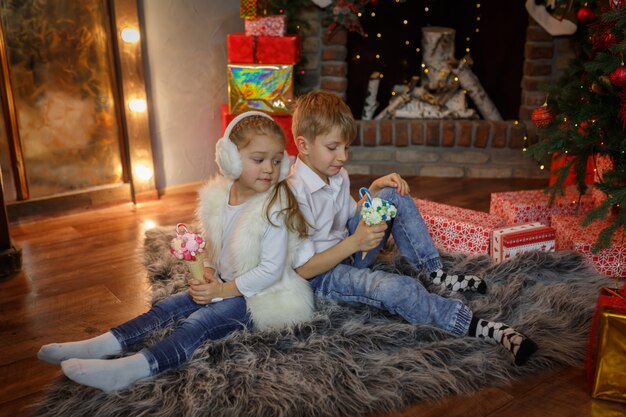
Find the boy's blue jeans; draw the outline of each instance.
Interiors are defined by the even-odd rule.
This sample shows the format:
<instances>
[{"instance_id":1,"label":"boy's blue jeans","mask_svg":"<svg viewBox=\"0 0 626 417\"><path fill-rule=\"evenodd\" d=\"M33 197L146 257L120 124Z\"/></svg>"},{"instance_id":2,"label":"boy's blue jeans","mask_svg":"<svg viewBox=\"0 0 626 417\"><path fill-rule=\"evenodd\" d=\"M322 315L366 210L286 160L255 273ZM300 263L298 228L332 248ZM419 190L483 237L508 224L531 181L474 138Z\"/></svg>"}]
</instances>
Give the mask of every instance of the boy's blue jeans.
<instances>
[{"instance_id":1,"label":"boy's blue jeans","mask_svg":"<svg viewBox=\"0 0 626 417\"><path fill-rule=\"evenodd\" d=\"M217 340L237 330L245 328L251 324L251 320L247 311L245 297L228 298L218 302L204 305L195 303L190 295L186 291L172 295L157 303L147 312L125 323L110 330L120 343L124 351L130 346L142 341L152 332L178 320L184 319L171 334L152 346L144 348L141 352L147 359L150 366L151 375L155 375L168 369L178 367L189 359L197 348L207 340Z\"/></svg>"},{"instance_id":2,"label":"boy's blue jeans","mask_svg":"<svg viewBox=\"0 0 626 417\"><path fill-rule=\"evenodd\" d=\"M441 260L418 209L410 196L401 196L392 188L385 188L376 196L392 202L398 210L396 218L391 221L381 244L376 249L370 250L362 261L360 252L358 252L329 271L309 280L318 298L350 302L362 303L398 314L410 323L433 326L457 336L466 335L473 313L460 300L446 298L430 293L415 278L367 268L392 234L400 253L418 268L431 272L441 268ZM349 234L353 234L360 220L359 212L348 221Z\"/></svg>"}]
</instances>

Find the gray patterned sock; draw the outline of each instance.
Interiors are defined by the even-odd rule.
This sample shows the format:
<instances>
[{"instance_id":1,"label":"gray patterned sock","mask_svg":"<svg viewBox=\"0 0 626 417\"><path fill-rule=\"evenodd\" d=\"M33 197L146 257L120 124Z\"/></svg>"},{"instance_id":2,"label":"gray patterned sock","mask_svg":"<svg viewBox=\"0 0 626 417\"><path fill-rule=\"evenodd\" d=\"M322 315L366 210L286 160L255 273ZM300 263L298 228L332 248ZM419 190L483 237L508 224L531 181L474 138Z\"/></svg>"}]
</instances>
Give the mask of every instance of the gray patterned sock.
<instances>
[{"instance_id":1,"label":"gray patterned sock","mask_svg":"<svg viewBox=\"0 0 626 417\"><path fill-rule=\"evenodd\" d=\"M473 275L454 275L445 273L442 269L439 269L430 273L430 277L433 283L444 287L454 292L475 291L482 294L486 293L487 286L483 280Z\"/></svg>"}]
</instances>

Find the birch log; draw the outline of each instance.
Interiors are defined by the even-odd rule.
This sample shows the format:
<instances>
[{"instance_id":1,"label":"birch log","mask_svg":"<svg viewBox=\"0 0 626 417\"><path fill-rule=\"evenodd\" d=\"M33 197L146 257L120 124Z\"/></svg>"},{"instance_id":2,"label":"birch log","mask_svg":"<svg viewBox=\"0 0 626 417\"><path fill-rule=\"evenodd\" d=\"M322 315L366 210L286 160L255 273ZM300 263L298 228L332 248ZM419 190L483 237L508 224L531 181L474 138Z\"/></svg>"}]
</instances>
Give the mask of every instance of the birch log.
<instances>
[{"instance_id":1,"label":"birch log","mask_svg":"<svg viewBox=\"0 0 626 417\"><path fill-rule=\"evenodd\" d=\"M375 111L378 106L378 102L376 100L378 92L380 81L380 72L373 72L370 76L363 110L361 120L371 120Z\"/></svg>"},{"instance_id":2,"label":"birch log","mask_svg":"<svg viewBox=\"0 0 626 417\"><path fill-rule=\"evenodd\" d=\"M502 117L494 104L491 100L474 73L464 61L460 61L458 67L452 70L459 80L459 84L466 90L484 119L491 121L501 121Z\"/></svg>"},{"instance_id":3,"label":"birch log","mask_svg":"<svg viewBox=\"0 0 626 417\"><path fill-rule=\"evenodd\" d=\"M435 91L447 88L453 83L450 81L451 71L450 62L454 61L455 37L455 29L444 27L424 27L422 30L422 40L423 62L428 72L424 72L424 77L421 84L431 91Z\"/></svg>"}]
</instances>

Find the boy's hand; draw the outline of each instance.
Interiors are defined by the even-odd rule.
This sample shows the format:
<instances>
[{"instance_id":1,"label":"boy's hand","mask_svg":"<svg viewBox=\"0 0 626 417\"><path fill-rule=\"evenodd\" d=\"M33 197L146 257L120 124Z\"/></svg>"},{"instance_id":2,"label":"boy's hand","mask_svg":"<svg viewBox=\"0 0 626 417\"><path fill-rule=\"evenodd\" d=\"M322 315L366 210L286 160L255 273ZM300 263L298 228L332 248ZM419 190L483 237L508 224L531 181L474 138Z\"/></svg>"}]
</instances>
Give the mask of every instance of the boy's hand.
<instances>
[{"instance_id":1,"label":"boy's hand","mask_svg":"<svg viewBox=\"0 0 626 417\"><path fill-rule=\"evenodd\" d=\"M407 195L410 191L408 184L398 173L392 173L385 176L379 178L373 181L369 188L370 193L374 195L379 192L382 188L389 187L396 188L397 192L402 196Z\"/></svg>"},{"instance_id":2,"label":"boy's hand","mask_svg":"<svg viewBox=\"0 0 626 417\"><path fill-rule=\"evenodd\" d=\"M359 251L364 252L374 249L379 245L384 236L386 230L388 226L386 222L377 225L367 226L362 219L351 237L355 243L355 252Z\"/></svg>"},{"instance_id":3,"label":"boy's hand","mask_svg":"<svg viewBox=\"0 0 626 417\"><path fill-rule=\"evenodd\" d=\"M205 273L205 277L206 283L204 284L192 279L190 282L189 293L196 304L207 304L211 303L213 299L223 297L223 285L220 281L216 279L212 273Z\"/></svg>"}]
</instances>

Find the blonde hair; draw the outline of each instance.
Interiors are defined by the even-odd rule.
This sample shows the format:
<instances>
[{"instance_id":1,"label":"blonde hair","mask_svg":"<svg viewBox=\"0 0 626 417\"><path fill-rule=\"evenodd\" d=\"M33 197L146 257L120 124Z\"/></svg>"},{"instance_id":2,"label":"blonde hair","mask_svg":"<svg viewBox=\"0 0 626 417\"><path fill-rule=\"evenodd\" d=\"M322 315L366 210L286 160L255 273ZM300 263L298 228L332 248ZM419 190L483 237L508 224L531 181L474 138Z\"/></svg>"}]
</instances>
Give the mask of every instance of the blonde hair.
<instances>
[{"instance_id":1,"label":"blonde hair","mask_svg":"<svg viewBox=\"0 0 626 417\"><path fill-rule=\"evenodd\" d=\"M239 121L233 128L230 134L231 141L236 145L238 150L243 149L249 145L255 136L264 135L278 141L284 146L286 142L286 139L282 128L274 120L261 116L254 116L247 117ZM295 197L284 179L274 187L267 204L265 214L267 221L271 224L275 226L270 219L270 215L272 207L279 202L283 202L281 211L285 216L285 225L290 232L297 233L301 237L306 237L308 224L300 211L298 203ZM282 201L283 194L286 201Z\"/></svg>"},{"instance_id":2,"label":"blonde hair","mask_svg":"<svg viewBox=\"0 0 626 417\"><path fill-rule=\"evenodd\" d=\"M338 127L342 139L347 143L351 143L356 135L356 123L353 117L351 110L341 98L335 94L320 90L307 93L297 98L292 121L292 129L294 137L302 136L312 142L319 135L327 134L334 128Z\"/></svg>"}]
</instances>

